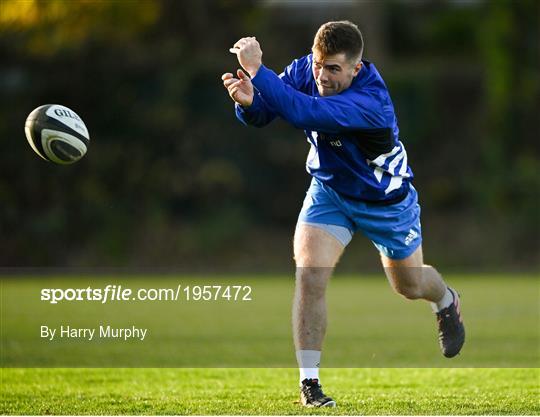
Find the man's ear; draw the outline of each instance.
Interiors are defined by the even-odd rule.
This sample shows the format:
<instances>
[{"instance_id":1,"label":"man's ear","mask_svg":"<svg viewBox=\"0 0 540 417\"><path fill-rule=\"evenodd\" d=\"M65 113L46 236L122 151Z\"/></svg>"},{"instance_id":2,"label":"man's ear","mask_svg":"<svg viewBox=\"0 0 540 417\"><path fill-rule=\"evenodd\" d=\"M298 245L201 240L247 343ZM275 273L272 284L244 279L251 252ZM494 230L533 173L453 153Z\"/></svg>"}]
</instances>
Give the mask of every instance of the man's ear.
<instances>
[{"instance_id":1,"label":"man's ear","mask_svg":"<svg viewBox=\"0 0 540 417\"><path fill-rule=\"evenodd\" d=\"M354 72L354 76L358 75L359 71L361 70L362 66L363 65L361 61L359 62L355 65Z\"/></svg>"}]
</instances>

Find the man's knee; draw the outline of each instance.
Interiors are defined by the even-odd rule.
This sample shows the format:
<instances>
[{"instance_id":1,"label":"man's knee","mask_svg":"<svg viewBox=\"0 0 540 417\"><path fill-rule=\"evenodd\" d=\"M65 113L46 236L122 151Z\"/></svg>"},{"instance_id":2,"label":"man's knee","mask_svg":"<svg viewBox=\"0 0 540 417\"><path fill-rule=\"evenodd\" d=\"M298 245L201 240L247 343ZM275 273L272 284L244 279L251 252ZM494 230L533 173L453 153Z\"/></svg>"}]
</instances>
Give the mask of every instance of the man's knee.
<instances>
[{"instance_id":1,"label":"man's knee","mask_svg":"<svg viewBox=\"0 0 540 417\"><path fill-rule=\"evenodd\" d=\"M322 298L325 294L327 283L330 277L333 268L325 267L298 267L296 271L296 285L301 297L312 299Z\"/></svg>"},{"instance_id":2,"label":"man's knee","mask_svg":"<svg viewBox=\"0 0 540 417\"><path fill-rule=\"evenodd\" d=\"M415 300L421 298L423 293L420 286L413 283L408 283L406 284L402 283L398 283L394 288L397 293L410 300Z\"/></svg>"},{"instance_id":3,"label":"man's knee","mask_svg":"<svg viewBox=\"0 0 540 417\"><path fill-rule=\"evenodd\" d=\"M423 293L422 281L423 279L423 268L419 267L411 268L406 267L402 268L396 267L384 268L393 289L397 292L397 293L410 300L415 300L423 297Z\"/></svg>"}]
</instances>

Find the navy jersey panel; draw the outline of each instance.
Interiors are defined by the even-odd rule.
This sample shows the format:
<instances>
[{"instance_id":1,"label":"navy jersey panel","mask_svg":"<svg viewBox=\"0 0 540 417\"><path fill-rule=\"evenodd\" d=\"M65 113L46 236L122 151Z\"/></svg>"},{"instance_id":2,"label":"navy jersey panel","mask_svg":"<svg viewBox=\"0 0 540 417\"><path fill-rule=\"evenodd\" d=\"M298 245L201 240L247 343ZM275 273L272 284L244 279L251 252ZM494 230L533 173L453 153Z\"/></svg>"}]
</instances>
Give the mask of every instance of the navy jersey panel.
<instances>
[{"instance_id":1,"label":"navy jersey panel","mask_svg":"<svg viewBox=\"0 0 540 417\"><path fill-rule=\"evenodd\" d=\"M399 131L393 105L384 81L373 64L365 60L359 73L353 80L350 87L337 95L325 97L319 95L312 71L312 54L293 61L280 76L262 65L252 81L256 90L253 105L247 108L236 105L237 116L244 123L262 127L278 116L304 130L311 147L306 164L307 170L311 175L347 197L367 201L393 201L407 193L413 174L408 164L407 153L399 138Z\"/></svg>"}]
</instances>

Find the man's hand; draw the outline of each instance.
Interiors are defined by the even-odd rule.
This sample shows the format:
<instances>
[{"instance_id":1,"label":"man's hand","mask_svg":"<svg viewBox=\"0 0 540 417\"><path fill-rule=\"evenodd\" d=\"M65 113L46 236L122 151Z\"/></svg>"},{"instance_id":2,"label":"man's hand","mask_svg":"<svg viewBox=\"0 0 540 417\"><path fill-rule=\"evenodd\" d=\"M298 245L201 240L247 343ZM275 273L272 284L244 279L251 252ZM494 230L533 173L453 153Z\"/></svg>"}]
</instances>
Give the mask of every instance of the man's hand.
<instances>
[{"instance_id":1,"label":"man's hand","mask_svg":"<svg viewBox=\"0 0 540 417\"><path fill-rule=\"evenodd\" d=\"M255 37L245 37L236 42L233 47L229 49L230 52L236 54L240 64L250 75L253 79L262 64L262 51L260 45Z\"/></svg>"},{"instance_id":2,"label":"man's hand","mask_svg":"<svg viewBox=\"0 0 540 417\"><path fill-rule=\"evenodd\" d=\"M223 84L228 91L231 98L237 103L245 107L249 107L253 101L254 91L253 86L249 77L240 69L238 69L237 74L238 78L234 78L233 73L226 73L222 75Z\"/></svg>"}]
</instances>

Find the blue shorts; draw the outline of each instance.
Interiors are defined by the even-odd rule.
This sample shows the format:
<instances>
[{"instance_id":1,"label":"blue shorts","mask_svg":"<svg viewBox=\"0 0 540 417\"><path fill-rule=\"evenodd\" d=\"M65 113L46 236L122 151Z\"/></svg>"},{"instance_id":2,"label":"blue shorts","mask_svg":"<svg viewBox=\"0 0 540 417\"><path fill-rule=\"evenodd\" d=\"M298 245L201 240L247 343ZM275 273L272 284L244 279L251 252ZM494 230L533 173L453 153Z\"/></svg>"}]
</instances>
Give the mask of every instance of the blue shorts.
<instances>
[{"instance_id":1,"label":"blue shorts","mask_svg":"<svg viewBox=\"0 0 540 417\"><path fill-rule=\"evenodd\" d=\"M420 218L420 208L416 191L411 183L408 195L400 202L388 205L378 205L349 199L339 194L331 188L315 178L313 178L305 199L298 219L299 223L306 223L321 227L329 232L346 246L355 232L359 230L370 239L380 252L392 259L403 259L411 255L420 245L422 241Z\"/></svg>"}]
</instances>

